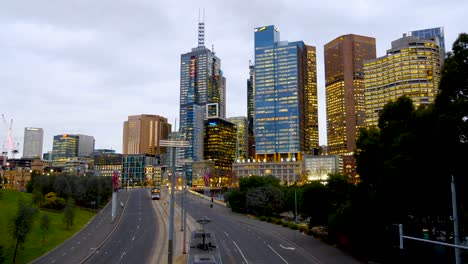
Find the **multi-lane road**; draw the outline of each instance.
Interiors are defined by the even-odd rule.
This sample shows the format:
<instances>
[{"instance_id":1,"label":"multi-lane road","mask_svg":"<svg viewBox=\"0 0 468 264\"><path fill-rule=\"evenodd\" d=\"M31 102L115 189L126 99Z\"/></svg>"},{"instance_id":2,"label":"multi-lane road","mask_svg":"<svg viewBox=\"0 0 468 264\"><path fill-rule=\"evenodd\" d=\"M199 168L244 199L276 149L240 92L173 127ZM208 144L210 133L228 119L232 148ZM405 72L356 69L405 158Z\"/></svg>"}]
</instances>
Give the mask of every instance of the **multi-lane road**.
<instances>
[{"instance_id":1,"label":"multi-lane road","mask_svg":"<svg viewBox=\"0 0 468 264\"><path fill-rule=\"evenodd\" d=\"M104 211L96 216L82 231L45 256L33 262L36 263L167 263L168 232L168 195L166 191L162 194L167 196L161 200L151 201L149 189L143 188L130 190L119 194L119 200L125 201L125 208L119 210L119 218L113 223L109 224L110 206L106 207ZM191 223L192 230L202 227L194 221L202 219L211 221L204 227L215 235L215 252L222 263L346 263L360 263L335 248L299 232L280 226L256 220L241 214L233 213L226 207L216 204L211 208L208 200L188 193L186 200L186 207ZM189 258L183 258L179 249L183 245L179 230L180 216L175 224L177 254L174 258L179 262ZM176 192L176 201L180 207L180 192ZM176 208L177 214L181 208ZM187 241L191 238L188 233Z\"/></svg>"},{"instance_id":2,"label":"multi-lane road","mask_svg":"<svg viewBox=\"0 0 468 264\"><path fill-rule=\"evenodd\" d=\"M150 263L155 252L153 251L158 247L157 242L159 235L159 228L166 228L163 226L158 226L158 221L152 203L148 189L136 189L131 191L131 195L125 207L120 224L107 241L99 250L86 261L86 263Z\"/></svg>"},{"instance_id":3,"label":"multi-lane road","mask_svg":"<svg viewBox=\"0 0 468 264\"><path fill-rule=\"evenodd\" d=\"M209 201L192 195L188 195L186 201L187 212L196 220L203 219L210 219L209 223L205 225L205 229L212 231L215 235L217 246L217 251L221 256L223 263L360 263L333 247L325 244L310 236L304 235L299 232L284 227L255 220L243 215L231 212L228 208L215 204L212 209L209 205Z\"/></svg>"}]
</instances>

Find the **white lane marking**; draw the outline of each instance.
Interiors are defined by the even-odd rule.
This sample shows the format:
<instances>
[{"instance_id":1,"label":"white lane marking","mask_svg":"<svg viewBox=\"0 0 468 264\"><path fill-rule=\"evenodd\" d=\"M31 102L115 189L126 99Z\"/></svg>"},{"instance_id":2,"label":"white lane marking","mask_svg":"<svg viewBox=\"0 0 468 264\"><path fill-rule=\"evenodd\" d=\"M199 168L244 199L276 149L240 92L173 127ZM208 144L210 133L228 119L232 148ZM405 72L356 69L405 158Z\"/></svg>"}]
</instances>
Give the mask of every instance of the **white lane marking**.
<instances>
[{"instance_id":1,"label":"white lane marking","mask_svg":"<svg viewBox=\"0 0 468 264\"><path fill-rule=\"evenodd\" d=\"M56 261L57 260L52 260L51 263L55 263Z\"/></svg>"},{"instance_id":2,"label":"white lane marking","mask_svg":"<svg viewBox=\"0 0 468 264\"><path fill-rule=\"evenodd\" d=\"M295 250L295 248L291 247L286 247L281 244L280 243L280 247L284 249L291 250Z\"/></svg>"},{"instance_id":3,"label":"white lane marking","mask_svg":"<svg viewBox=\"0 0 468 264\"><path fill-rule=\"evenodd\" d=\"M141 227L138 225L137 228L138 229Z\"/></svg>"},{"instance_id":4,"label":"white lane marking","mask_svg":"<svg viewBox=\"0 0 468 264\"><path fill-rule=\"evenodd\" d=\"M65 252L61 255L64 256L66 255L66 252Z\"/></svg>"},{"instance_id":5,"label":"white lane marking","mask_svg":"<svg viewBox=\"0 0 468 264\"><path fill-rule=\"evenodd\" d=\"M139 221L141 221L141 218L139 218Z\"/></svg>"},{"instance_id":6,"label":"white lane marking","mask_svg":"<svg viewBox=\"0 0 468 264\"><path fill-rule=\"evenodd\" d=\"M239 247L236 243L237 242L233 241L234 245L236 246L244 260L246 264L248 264L248 262L246 258L243 253Z\"/></svg>"},{"instance_id":7,"label":"white lane marking","mask_svg":"<svg viewBox=\"0 0 468 264\"><path fill-rule=\"evenodd\" d=\"M229 237L229 234L227 232L223 231L226 236Z\"/></svg>"},{"instance_id":8,"label":"white lane marking","mask_svg":"<svg viewBox=\"0 0 468 264\"><path fill-rule=\"evenodd\" d=\"M288 262L277 252L268 244L267 244L270 249L277 255L286 263L288 264Z\"/></svg>"},{"instance_id":9,"label":"white lane marking","mask_svg":"<svg viewBox=\"0 0 468 264\"><path fill-rule=\"evenodd\" d=\"M132 241L134 241L135 237L134 235L132 238Z\"/></svg>"},{"instance_id":10,"label":"white lane marking","mask_svg":"<svg viewBox=\"0 0 468 264\"><path fill-rule=\"evenodd\" d=\"M74 250L75 248L76 247L71 247L70 251L71 250Z\"/></svg>"},{"instance_id":11,"label":"white lane marking","mask_svg":"<svg viewBox=\"0 0 468 264\"><path fill-rule=\"evenodd\" d=\"M121 260L126 253L125 251L124 251L121 256L121 258L120 256Z\"/></svg>"},{"instance_id":12,"label":"white lane marking","mask_svg":"<svg viewBox=\"0 0 468 264\"><path fill-rule=\"evenodd\" d=\"M77 244L80 244L82 242L78 241Z\"/></svg>"}]
</instances>

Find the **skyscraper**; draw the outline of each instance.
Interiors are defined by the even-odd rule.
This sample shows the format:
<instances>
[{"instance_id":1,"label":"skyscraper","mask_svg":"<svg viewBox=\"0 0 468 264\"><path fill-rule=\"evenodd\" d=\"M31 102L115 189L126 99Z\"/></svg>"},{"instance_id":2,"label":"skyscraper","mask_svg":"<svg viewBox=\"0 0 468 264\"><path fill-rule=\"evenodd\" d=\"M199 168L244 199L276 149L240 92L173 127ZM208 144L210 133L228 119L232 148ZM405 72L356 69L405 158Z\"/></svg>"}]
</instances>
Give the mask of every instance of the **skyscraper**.
<instances>
[{"instance_id":1,"label":"skyscraper","mask_svg":"<svg viewBox=\"0 0 468 264\"><path fill-rule=\"evenodd\" d=\"M41 158L42 156L43 140L44 133L42 128L40 128L26 127L24 133L23 155L23 158Z\"/></svg>"},{"instance_id":2,"label":"skyscraper","mask_svg":"<svg viewBox=\"0 0 468 264\"><path fill-rule=\"evenodd\" d=\"M280 32L274 25L255 28L254 104L255 140L256 160L275 161L301 159L301 152L312 152L313 148L318 146L318 127L314 120L313 113L317 113L317 101L315 61L315 47L305 45L302 41L291 42L285 41L280 41ZM314 132L317 138L314 140Z\"/></svg>"},{"instance_id":3,"label":"skyscraper","mask_svg":"<svg viewBox=\"0 0 468 264\"><path fill-rule=\"evenodd\" d=\"M440 66L438 42L428 39L421 39L416 37L403 35L403 37L391 43L391 49L388 50L386 55L373 60L366 61L364 64L365 79L364 77L365 93L366 117L366 125L370 126L378 124L379 113L387 103L391 100L395 101L400 96L407 96L413 100L415 106L426 105L434 102L438 89L440 78Z\"/></svg>"},{"instance_id":4,"label":"skyscraper","mask_svg":"<svg viewBox=\"0 0 468 264\"><path fill-rule=\"evenodd\" d=\"M247 118L243 116L238 116L240 117L232 117L228 118L228 121L236 125L236 150L235 155L236 159L247 159L248 157L248 120Z\"/></svg>"},{"instance_id":5,"label":"skyscraper","mask_svg":"<svg viewBox=\"0 0 468 264\"><path fill-rule=\"evenodd\" d=\"M123 136L123 154L147 154L154 155L164 153L166 151L164 147L160 147L159 140L164 139L168 139L168 136L171 131L171 124L169 124L167 118L161 116L155 115L142 114L142 115L129 116L127 121L124 121Z\"/></svg>"},{"instance_id":6,"label":"skyscraper","mask_svg":"<svg viewBox=\"0 0 468 264\"><path fill-rule=\"evenodd\" d=\"M204 156L206 160L213 160L215 172L210 176L218 177L222 177L227 175L232 169L232 164L235 158L236 144L236 125L222 118L216 117L210 117L205 120L204 145Z\"/></svg>"},{"instance_id":7,"label":"skyscraper","mask_svg":"<svg viewBox=\"0 0 468 264\"><path fill-rule=\"evenodd\" d=\"M254 66L249 60L249 78L247 81L247 108L248 130L248 149L247 158L253 158L255 154L255 149L254 126L254 72Z\"/></svg>"},{"instance_id":8,"label":"skyscraper","mask_svg":"<svg viewBox=\"0 0 468 264\"><path fill-rule=\"evenodd\" d=\"M440 49L441 59L441 63L442 63L445 57L445 45L444 28L442 27L439 27L435 28L424 29L412 31L408 32L410 36L418 37L420 39L430 39L436 37L437 37L439 42L437 45L438 45ZM437 40L433 40L436 41L437 43Z\"/></svg>"},{"instance_id":9,"label":"skyscraper","mask_svg":"<svg viewBox=\"0 0 468 264\"><path fill-rule=\"evenodd\" d=\"M185 158L199 161L203 159L203 117L199 117L206 112L204 107L208 104L217 104L217 115L222 118L225 118L226 86L226 82L221 69L221 60L217 57L213 51L205 47L204 40L204 22L199 22L199 38L198 47L192 48L191 52L181 55L180 88L180 130L185 140L189 141L190 145L185 151Z\"/></svg>"},{"instance_id":10,"label":"skyscraper","mask_svg":"<svg viewBox=\"0 0 468 264\"><path fill-rule=\"evenodd\" d=\"M354 151L356 146L356 138L359 128L364 127L365 117L364 84L364 71L363 64L364 60L376 59L376 46L374 38L350 34L336 38L324 46L325 63L326 95L327 128L328 140L328 153L348 155Z\"/></svg>"},{"instance_id":11,"label":"skyscraper","mask_svg":"<svg viewBox=\"0 0 468 264\"><path fill-rule=\"evenodd\" d=\"M94 137L85 135L77 134L64 134L54 136L53 141L53 151L52 157L54 166L64 166L68 159L77 157L82 156L87 156L91 155L94 150Z\"/></svg>"}]
</instances>

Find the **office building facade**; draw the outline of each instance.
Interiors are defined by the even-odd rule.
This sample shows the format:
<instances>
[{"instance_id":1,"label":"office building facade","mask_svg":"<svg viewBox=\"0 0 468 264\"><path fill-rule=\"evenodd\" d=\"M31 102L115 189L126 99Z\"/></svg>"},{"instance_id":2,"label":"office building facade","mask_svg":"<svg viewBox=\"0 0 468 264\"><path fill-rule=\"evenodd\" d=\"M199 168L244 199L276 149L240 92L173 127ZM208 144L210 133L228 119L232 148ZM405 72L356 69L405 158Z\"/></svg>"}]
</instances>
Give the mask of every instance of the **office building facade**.
<instances>
[{"instance_id":1,"label":"office building facade","mask_svg":"<svg viewBox=\"0 0 468 264\"><path fill-rule=\"evenodd\" d=\"M127 154L123 155L122 166L121 181L122 179L122 186L137 184L141 184L145 182L150 184L154 178L155 168L158 164L157 163L157 158L155 155L141 154Z\"/></svg>"},{"instance_id":2,"label":"office building facade","mask_svg":"<svg viewBox=\"0 0 468 264\"><path fill-rule=\"evenodd\" d=\"M89 157L94 151L95 144L95 140L93 136L89 136L80 134L78 134L78 156L81 157Z\"/></svg>"},{"instance_id":3,"label":"office building facade","mask_svg":"<svg viewBox=\"0 0 468 264\"><path fill-rule=\"evenodd\" d=\"M248 153L247 157L252 159L255 155L255 148L254 125L254 72L254 65L250 63L249 66L249 79L247 79L247 107L248 129Z\"/></svg>"},{"instance_id":4,"label":"office building facade","mask_svg":"<svg viewBox=\"0 0 468 264\"><path fill-rule=\"evenodd\" d=\"M236 160L241 159L247 159L248 157L248 142L249 138L248 131L248 121L247 117L240 116L238 117L232 117L228 118L228 121L236 125L236 134L235 138L236 142L236 147L235 158Z\"/></svg>"},{"instance_id":5,"label":"office building facade","mask_svg":"<svg viewBox=\"0 0 468 264\"><path fill-rule=\"evenodd\" d=\"M315 61L315 47L305 45L302 41L292 42L280 41L280 32L274 25L255 28L254 104L255 108L254 113L254 128L256 160L280 161L282 159L300 160L302 153L312 151L313 147L318 147L318 139L313 139L313 129L317 130L316 134L318 138L318 123L314 126L315 118L307 113L317 113L317 99L311 98L317 95L316 86L316 77L315 65L309 64ZM316 142L316 146L312 146Z\"/></svg>"},{"instance_id":6,"label":"office building facade","mask_svg":"<svg viewBox=\"0 0 468 264\"><path fill-rule=\"evenodd\" d=\"M199 22L199 38L198 47L192 48L191 52L181 55L180 82L180 130L185 140L189 141L190 147L184 150L186 159L191 159L195 161L203 160L203 141L199 140L203 138L203 121L206 108L206 104L218 104L217 115L225 119L226 103L226 81L221 68L221 61L215 54L215 52L204 46L204 22Z\"/></svg>"},{"instance_id":7,"label":"office building facade","mask_svg":"<svg viewBox=\"0 0 468 264\"><path fill-rule=\"evenodd\" d=\"M366 126L376 126L378 123L379 113L388 102L392 100L394 101L401 96L406 96L413 100L416 107L433 103L438 92L438 88L440 80L440 71L441 67L439 58L440 51L436 41L429 39L422 39L411 36L405 36L392 42L391 49L387 50L387 55L365 62L364 66L365 76L364 80L365 92Z\"/></svg>"},{"instance_id":8,"label":"office building facade","mask_svg":"<svg viewBox=\"0 0 468 264\"><path fill-rule=\"evenodd\" d=\"M214 168L218 177L226 176L232 169L232 164L235 160L236 144L236 125L222 118L214 118L209 118L205 121L204 144L204 160L214 160Z\"/></svg>"},{"instance_id":9,"label":"office building facade","mask_svg":"<svg viewBox=\"0 0 468 264\"><path fill-rule=\"evenodd\" d=\"M78 157L78 143L79 137L76 135L62 134L64 135L58 135L54 136L53 141L53 148L52 153L53 166L64 166L68 158Z\"/></svg>"},{"instance_id":10,"label":"office building facade","mask_svg":"<svg viewBox=\"0 0 468 264\"><path fill-rule=\"evenodd\" d=\"M53 166L62 167L64 166L68 159L73 158L80 157L84 157L88 156L92 154L94 150L94 137L80 134L63 134L54 136L53 141L53 147L52 154ZM80 140L82 141L80 144Z\"/></svg>"},{"instance_id":11,"label":"office building facade","mask_svg":"<svg viewBox=\"0 0 468 264\"><path fill-rule=\"evenodd\" d=\"M432 39L436 42L438 41L437 45L439 46L441 58L441 63L442 65L444 59L445 59L446 54L445 43L444 28L442 27L438 27L434 28L425 29L410 31L408 36L413 36L418 38L421 39ZM434 37L438 37L435 40Z\"/></svg>"},{"instance_id":12,"label":"office building facade","mask_svg":"<svg viewBox=\"0 0 468 264\"><path fill-rule=\"evenodd\" d=\"M340 155L308 155L304 157L304 172L306 173L308 181L324 181L328 180L329 174L343 173L343 160Z\"/></svg>"},{"instance_id":13,"label":"office building facade","mask_svg":"<svg viewBox=\"0 0 468 264\"><path fill-rule=\"evenodd\" d=\"M359 129L365 126L364 74L363 64L364 60L376 59L376 47L374 38L351 34L338 37L324 46L326 90L327 133L328 135L328 154L335 154L350 155L354 152L356 145L356 139Z\"/></svg>"},{"instance_id":14,"label":"office building facade","mask_svg":"<svg viewBox=\"0 0 468 264\"><path fill-rule=\"evenodd\" d=\"M40 128L26 127L24 132L23 157L24 158L41 158L42 156L43 142L44 133L42 128Z\"/></svg>"},{"instance_id":15,"label":"office building facade","mask_svg":"<svg viewBox=\"0 0 468 264\"><path fill-rule=\"evenodd\" d=\"M157 115L142 114L142 115L129 116L127 121L124 122L123 135L123 154L142 154L155 155L167 152L165 147L160 147L159 140L168 139L168 136L171 131L171 124L169 124L167 118Z\"/></svg>"}]
</instances>

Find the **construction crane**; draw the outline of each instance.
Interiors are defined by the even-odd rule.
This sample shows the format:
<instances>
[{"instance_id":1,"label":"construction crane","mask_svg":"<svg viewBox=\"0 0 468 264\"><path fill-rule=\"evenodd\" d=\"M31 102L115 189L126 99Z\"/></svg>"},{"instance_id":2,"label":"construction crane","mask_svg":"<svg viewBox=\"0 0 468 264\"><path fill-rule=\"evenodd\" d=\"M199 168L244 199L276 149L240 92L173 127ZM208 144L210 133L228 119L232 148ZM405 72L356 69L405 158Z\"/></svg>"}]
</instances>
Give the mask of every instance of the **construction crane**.
<instances>
[{"instance_id":1,"label":"construction crane","mask_svg":"<svg viewBox=\"0 0 468 264\"><path fill-rule=\"evenodd\" d=\"M8 131L7 130L7 135L6 142L4 146L4 149L2 153L6 158L8 158L8 154L10 154L12 159L15 155L19 153L18 149L16 148L15 147L12 136L12 132L13 118L10 120L10 124L8 127L8 123L4 114L2 114L2 119L4 124ZM20 146L15 146L18 147Z\"/></svg>"}]
</instances>

